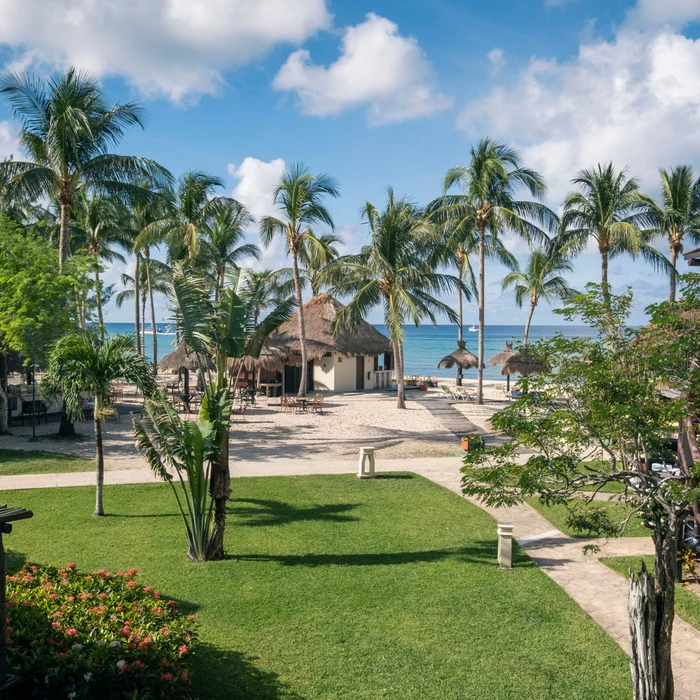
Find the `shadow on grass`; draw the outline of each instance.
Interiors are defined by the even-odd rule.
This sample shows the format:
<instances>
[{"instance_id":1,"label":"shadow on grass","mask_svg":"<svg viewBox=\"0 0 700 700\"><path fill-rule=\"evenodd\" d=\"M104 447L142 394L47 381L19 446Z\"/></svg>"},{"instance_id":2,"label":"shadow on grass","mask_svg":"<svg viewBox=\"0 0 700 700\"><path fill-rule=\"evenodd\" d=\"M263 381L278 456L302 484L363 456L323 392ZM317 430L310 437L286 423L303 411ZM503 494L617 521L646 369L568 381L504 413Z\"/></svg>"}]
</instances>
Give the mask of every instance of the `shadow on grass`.
<instances>
[{"instance_id":1,"label":"shadow on grass","mask_svg":"<svg viewBox=\"0 0 700 700\"><path fill-rule=\"evenodd\" d=\"M352 510L357 508L359 504L336 504L316 505L308 507L298 507L281 501L264 499L231 499L232 505L229 512L235 514L239 520L237 524L247 526L278 526L295 522L314 521L353 522L360 520L348 514ZM239 504L251 504L247 506Z\"/></svg>"},{"instance_id":2,"label":"shadow on grass","mask_svg":"<svg viewBox=\"0 0 700 700\"><path fill-rule=\"evenodd\" d=\"M411 552L361 553L355 554L315 554L311 553L303 555L274 555L256 554L234 555L230 558L241 560L271 562L286 566L322 567L327 566L392 566L409 564L432 563L451 559L459 562L495 566L497 562L497 546L495 541L473 542L467 547ZM514 553L514 566L521 568L534 566L532 560L517 549Z\"/></svg>"},{"instance_id":3,"label":"shadow on grass","mask_svg":"<svg viewBox=\"0 0 700 700\"><path fill-rule=\"evenodd\" d=\"M407 480L416 479L415 475L410 474L398 473L389 473L386 472L382 473L376 473L375 479L380 480Z\"/></svg>"},{"instance_id":4,"label":"shadow on grass","mask_svg":"<svg viewBox=\"0 0 700 700\"><path fill-rule=\"evenodd\" d=\"M258 668L255 664L255 657L250 657L238 651L223 649L211 645L200 643L197 647L197 651L192 661L192 666L195 690L199 698L226 698L232 700L304 700L303 696L291 690L286 684L282 683L276 673Z\"/></svg>"}]
</instances>

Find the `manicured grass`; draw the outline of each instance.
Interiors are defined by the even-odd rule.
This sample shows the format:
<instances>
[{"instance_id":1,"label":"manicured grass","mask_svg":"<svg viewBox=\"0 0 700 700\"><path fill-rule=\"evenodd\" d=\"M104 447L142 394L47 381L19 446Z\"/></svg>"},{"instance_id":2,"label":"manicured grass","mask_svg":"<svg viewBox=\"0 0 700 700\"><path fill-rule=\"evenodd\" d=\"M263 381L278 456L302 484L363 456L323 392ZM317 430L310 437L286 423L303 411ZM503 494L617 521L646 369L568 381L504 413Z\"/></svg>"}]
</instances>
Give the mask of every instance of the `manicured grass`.
<instances>
[{"instance_id":1,"label":"manicured grass","mask_svg":"<svg viewBox=\"0 0 700 700\"><path fill-rule=\"evenodd\" d=\"M234 479L227 560L196 565L186 560L183 528L169 488L163 485L105 487L106 518L93 518L93 488L51 489L12 493L11 504L32 508L35 518L19 523L4 542L15 551L14 565L24 558L59 565L74 560L81 569L105 567L113 571L138 567L140 580L179 600L181 610L198 614L202 646L193 659L200 698L324 700L394 698L405 700L628 699L632 693L628 660L618 646L516 546L514 570L497 569L494 519L449 491L416 475L394 474L363 482L349 475Z\"/></svg>"},{"instance_id":2,"label":"manicured grass","mask_svg":"<svg viewBox=\"0 0 700 700\"><path fill-rule=\"evenodd\" d=\"M572 537L590 537L596 535L585 532L580 532L575 530L566 523L569 512L565 506L559 504L548 506L542 503L539 498L531 498L526 501L560 531ZM628 523L623 534L626 537L646 537L651 536L651 530L645 527L637 516L633 516ZM615 523L622 523L628 512L625 506L616 503L610 504L598 502L594 505L605 505L610 508L608 515Z\"/></svg>"},{"instance_id":3,"label":"manicured grass","mask_svg":"<svg viewBox=\"0 0 700 700\"><path fill-rule=\"evenodd\" d=\"M700 630L700 597L682 585L677 583L676 588L675 607L677 615L696 628ZM642 560L644 560L648 569L653 572L654 564L654 558L650 556L638 557L603 557L599 559L605 565L627 578L630 568L635 572L639 570Z\"/></svg>"},{"instance_id":4,"label":"manicured grass","mask_svg":"<svg viewBox=\"0 0 700 700\"><path fill-rule=\"evenodd\" d=\"M95 469L95 463L91 460L76 456L53 452L0 449L0 475L36 474L70 472L91 471Z\"/></svg>"}]
</instances>

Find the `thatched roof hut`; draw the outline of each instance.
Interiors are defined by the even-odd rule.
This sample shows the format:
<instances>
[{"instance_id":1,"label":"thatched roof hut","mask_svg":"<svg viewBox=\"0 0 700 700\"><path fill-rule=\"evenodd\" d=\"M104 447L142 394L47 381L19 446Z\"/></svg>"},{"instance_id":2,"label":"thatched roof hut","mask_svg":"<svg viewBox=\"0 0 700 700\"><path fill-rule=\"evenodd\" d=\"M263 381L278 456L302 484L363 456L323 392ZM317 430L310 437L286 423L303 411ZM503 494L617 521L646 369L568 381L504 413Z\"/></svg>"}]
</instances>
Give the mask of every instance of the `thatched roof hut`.
<instances>
[{"instance_id":1,"label":"thatched roof hut","mask_svg":"<svg viewBox=\"0 0 700 700\"><path fill-rule=\"evenodd\" d=\"M503 363L502 372L503 375L509 375L517 373L523 376L527 376L539 372L549 372L550 368L545 361L532 355L526 346L520 353L516 353L511 356Z\"/></svg>"},{"instance_id":2,"label":"thatched roof hut","mask_svg":"<svg viewBox=\"0 0 700 700\"><path fill-rule=\"evenodd\" d=\"M245 356L242 360L238 359L229 359L228 366L230 371L237 371L241 361L245 370L252 371L262 370L265 371L276 371L281 370L288 360L287 355L278 348L270 347L264 347L259 357L255 358L250 356Z\"/></svg>"},{"instance_id":3,"label":"thatched roof hut","mask_svg":"<svg viewBox=\"0 0 700 700\"><path fill-rule=\"evenodd\" d=\"M472 353L464 347L458 347L457 349L441 359L437 366L439 368L451 369L454 365L458 365L464 369L468 369L478 366L478 358Z\"/></svg>"},{"instance_id":4,"label":"thatched roof hut","mask_svg":"<svg viewBox=\"0 0 700 700\"><path fill-rule=\"evenodd\" d=\"M304 314L307 354L309 360L318 359L329 353L338 353L346 356L379 355L391 350L391 341L371 325L362 319L355 329L339 328L337 334L333 334L332 324L338 313L344 308L342 304L326 294L319 294L304 305ZM270 336L264 346L264 351L286 355L288 364L299 361L300 349L297 311L274 332Z\"/></svg>"},{"instance_id":5,"label":"thatched roof hut","mask_svg":"<svg viewBox=\"0 0 700 700\"><path fill-rule=\"evenodd\" d=\"M160 361L158 366L160 371L167 372L173 371L186 370L195 372L199 370L200 366L195 354L187 351L184 341L179 343L177 347ZM208 358L208 365L210 369L214 367L213 361Z\"/></svg>"},{"instance_id":6,"label":"thatched roof hut","mask_svg":"<svg viewBox=\"0 0 700 700\"><path fill-rule=\"evenodd\" d=\"M505 363L508 359L517 353L513 349L512 345L513 345L512 341L506 341L505 348L501 351L487 360L487 364L492 365L501 365Z\"/></svg>"}]
</instances>

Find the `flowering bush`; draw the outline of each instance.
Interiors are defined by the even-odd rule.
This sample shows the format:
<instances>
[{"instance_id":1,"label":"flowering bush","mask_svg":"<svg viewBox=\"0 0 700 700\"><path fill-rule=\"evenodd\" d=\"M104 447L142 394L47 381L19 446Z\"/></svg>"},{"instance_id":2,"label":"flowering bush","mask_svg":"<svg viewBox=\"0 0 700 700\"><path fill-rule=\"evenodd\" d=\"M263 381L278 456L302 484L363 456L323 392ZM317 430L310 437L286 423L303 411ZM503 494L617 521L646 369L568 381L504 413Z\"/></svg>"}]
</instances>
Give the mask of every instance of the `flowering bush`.
<instances>
[{"instance_id":1,"label":"flowering bush","mask_svg":"<svg viewBox=\"0 0 700 700\"><path fill-rule=\"evenodd\" d=\"M15 697L58 698L191 698L187 660L195 634L192 629L194 617L180 615L173 600L164 600L158 592L135 583L136 569L112 574L102 569L88 574L79 573L72 563L61 569L27 565L14 576L7 576L7 617L8 669L22 678Z\"/></svg>"}]
</instances>

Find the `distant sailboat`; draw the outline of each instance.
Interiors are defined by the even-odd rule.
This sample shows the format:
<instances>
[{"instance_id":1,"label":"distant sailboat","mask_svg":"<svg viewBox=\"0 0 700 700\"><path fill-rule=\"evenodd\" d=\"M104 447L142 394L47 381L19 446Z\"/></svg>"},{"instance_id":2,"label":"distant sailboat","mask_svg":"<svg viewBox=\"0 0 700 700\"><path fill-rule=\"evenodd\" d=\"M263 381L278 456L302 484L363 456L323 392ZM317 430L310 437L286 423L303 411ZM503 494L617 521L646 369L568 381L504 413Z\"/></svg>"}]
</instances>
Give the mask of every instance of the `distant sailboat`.
<instances>
[{"instance_id":1,"label":"distant sailboat","mask_svg":"<svg viewBox=\"0 0 700 700\"><path fill-rule=\"evenodd\" d=\"M472 325L473 326L470 326L468 330L471 332L478 332L478 328L476 326Z\"/></svg>"}]
</instances>

